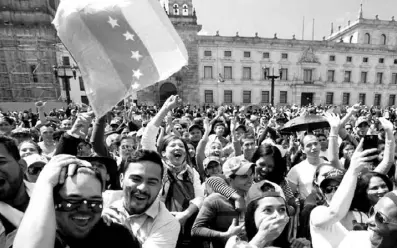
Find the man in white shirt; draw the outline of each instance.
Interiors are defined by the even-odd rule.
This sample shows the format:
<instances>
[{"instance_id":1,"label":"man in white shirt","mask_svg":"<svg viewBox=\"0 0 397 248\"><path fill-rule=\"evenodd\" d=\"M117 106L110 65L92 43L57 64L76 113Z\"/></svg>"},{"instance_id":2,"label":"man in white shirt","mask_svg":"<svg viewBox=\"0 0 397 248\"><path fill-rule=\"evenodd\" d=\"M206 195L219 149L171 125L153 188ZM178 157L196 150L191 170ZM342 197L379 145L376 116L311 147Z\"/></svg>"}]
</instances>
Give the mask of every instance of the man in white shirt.
<instances>
[{"instance_id":1,"label":"man in white shirt","mask_svg":"<svg viewBox=\"0 0 397 248\"><path fill-rule=\"evenodd\" d=\"M318 165L323 164L324 160L320 158L320 145L316 136L312 134L308 134L304 136L302 141L303 149L303 153L305 153L307 158L303 161L293 167L292 168L287 175L288 181L293 193L299 191L301 199L306 199L308 195L312 192L312 185L315 172Z\"/></svg>"}]
</instances>

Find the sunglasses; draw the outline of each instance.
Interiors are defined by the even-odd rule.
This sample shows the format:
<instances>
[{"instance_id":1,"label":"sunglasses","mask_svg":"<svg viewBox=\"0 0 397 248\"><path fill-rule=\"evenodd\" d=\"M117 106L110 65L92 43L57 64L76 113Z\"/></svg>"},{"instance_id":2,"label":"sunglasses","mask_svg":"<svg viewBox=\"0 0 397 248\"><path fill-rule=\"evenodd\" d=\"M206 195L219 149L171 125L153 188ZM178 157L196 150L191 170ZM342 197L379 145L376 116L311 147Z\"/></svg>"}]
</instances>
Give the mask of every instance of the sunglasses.
<instances>
[{"instance_id":1,"label":"sunglasses","mask_svg":"<svg viewBox=\"0 0 397 248\"><path fill-rule=\"evenodd\" d=\"M79 200L72 200L60 199L55 205L55 209L62 212L70 212L79 209L83 204L87 206L92 212L97 213L101 213L103 208L103 201L101 200L85 200L87 199Z\"/></svg>"},{"instance_id":2,"label":"sunglasses","mask_svg":"<svg viewBox=\"0 0 397 248\"><path fill-rule=\"evenodd\" d=\"M397 222L389 221L387 219L384 215L379 212L376 212L375 215L375 219L378 223L383 224L392 224L397 225Z\"/></svg>"},{"instance_id":3,"label":"sunglasses","mask_svg":"<svg viewBox=\"0 0 397 248\"><path fill-rule=\"evenodd\" d=\"M339 186L328 186L323 189L324 191L324 193L328 194L332 193L332 192L337 190Z\"/></svg>"},{"instance_id":4,"label":"sunglasses","mask_svg":"<svg viewBox=\"0 0 397 248\"><path fill-rule=\"evenodd\" d=\"M30 175L38 175L43 169L43 167L29 167L27 171Z\"/></svg>"}]
</instances>

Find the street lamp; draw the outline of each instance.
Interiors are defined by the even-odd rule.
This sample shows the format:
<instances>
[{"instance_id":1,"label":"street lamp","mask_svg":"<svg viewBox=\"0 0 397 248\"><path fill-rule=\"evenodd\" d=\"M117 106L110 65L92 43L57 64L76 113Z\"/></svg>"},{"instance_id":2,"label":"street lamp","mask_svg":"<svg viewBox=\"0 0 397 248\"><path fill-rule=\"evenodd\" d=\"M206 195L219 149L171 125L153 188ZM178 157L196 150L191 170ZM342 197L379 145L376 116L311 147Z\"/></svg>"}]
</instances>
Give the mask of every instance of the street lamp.
<instances>
[{"instance_id":1,"label":"street lamp","mask_svg":"<svg viewBox=\"0 0 397 248\"><path fill-rule=\"evenodd\" d=\"M270 68L272 69L272 71L271 73L269 68L269 75L267 75L267 67L264 67L265 71L265 73L264 78L270 80L271 80L271 105L274 106L274 95L275 79L282 78L282 70L280 66L279 72L279 76L274 75L274 67ZM273 75L270 75L271 74Z\"/></svg>"},{"instance_id":2,"label":"street lamp","mask_svg":"<svg viewBox=\"0 0 397 248\"><path fill-rule=\"evenodd\" d=\"M76 65L72 67L73 66L67 65L62 65L58 66L54 65L53 68L53 72L56 78L61 78L66 92L67 103L68 105L71 103L70 94L70 78L72 78L72 76L75 80L77 76L77 70L79 69ZM69 73L71 69L72 75L69 74Z\"/></svg>"}]
</instances>

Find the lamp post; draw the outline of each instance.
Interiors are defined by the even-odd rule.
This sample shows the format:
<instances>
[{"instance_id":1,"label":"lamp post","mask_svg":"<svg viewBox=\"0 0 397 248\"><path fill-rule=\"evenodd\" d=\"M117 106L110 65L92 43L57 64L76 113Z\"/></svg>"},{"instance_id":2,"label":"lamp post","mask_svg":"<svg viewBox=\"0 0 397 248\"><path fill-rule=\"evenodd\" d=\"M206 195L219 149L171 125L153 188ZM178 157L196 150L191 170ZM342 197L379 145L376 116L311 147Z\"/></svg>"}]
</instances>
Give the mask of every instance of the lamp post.
<instances>
[{"instance_id":1,"label":"lamp post","mask_svg":"<svg viewBox=\"0 0 397 248\"><path fill-rule=\"evenodd\" d=\"M267 67L265 67L265 76L264 74L265 79L271 80L271 105L274 106L274 95L275 79L282 78L282 71L281 66L279 70L279 74L278 76L274 75L274 67L270 68L273 70L272 71L271 75L267 75ZM269 70L269 74L270 74L270 69Z\"/></svg>"},{"instance_id":2,"label":"lamp post","mask_svg":"<svg viewBox=\"0 0 397 248\"><path fill-rule=\"evenodd\" d=\"M77 76L77 70L79 69L76 65L72 67L73 66L67 65L62 65L58 66L54 65L53 68L53 72L56 78L61 78L66 92L66 99L68 106L71 102L70 95L70 78L72 78L72 76L75 80ZM72 75L69 74L69 72L71 69Z\"/></svg>"}]
</instances>

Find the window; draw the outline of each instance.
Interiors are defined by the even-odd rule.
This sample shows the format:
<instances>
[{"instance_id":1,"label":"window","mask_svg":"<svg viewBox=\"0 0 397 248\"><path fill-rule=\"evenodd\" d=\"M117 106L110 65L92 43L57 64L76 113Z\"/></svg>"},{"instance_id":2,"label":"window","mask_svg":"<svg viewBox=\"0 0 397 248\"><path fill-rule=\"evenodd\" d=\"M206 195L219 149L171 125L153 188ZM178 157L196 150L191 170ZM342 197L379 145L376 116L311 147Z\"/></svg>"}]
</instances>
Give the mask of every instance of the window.
<instances>
[{"instance_id":1,"label":"window","mask_svg":"<svg viewBox=\"0 0 397 248\"><path fill-rule=\"evenodd\" d=\"M87 96L81 96L81 102L87 105L89 105L89 101Z\"/></svg>"},{"instance_id":2,"label":"window","mask_svg":"<svg viewBox=\"0 0 397 248\"><path fill-rule=\"evenodd\" d=\"M352 61L352 57L351 56L347 56L346 58L346 62L351 63Z\"/></svg>"},{"instance_id":3,"label":"window","mask_svg":"<svg viewBox=\"0 0 397 248\"><path fill-rule=\"evenodd\" d=\"M342 104L345 105L349 105L350 99L350 93L343 93L343 98L342 102L343 100Z\"/></svg>"},{"instance_id":4,"label":"window","mask_svg":"<svg viewBox=\"0 0 397 248\"><path fill-rule=\"evenodd\" d=\"M334 93L332 92L327 92L326 97L326 104L328 105L332 105L333 103L333 99Z\"/></svg>"},{"instance_id":5,"label":"window","mask_svg":"<svg viewBox=\"0 0 397 248\"><path fill-rule=\"evenodd\" d=\"M327 75L327 82L334 82L335 70L328 70Z\"/></svg>"},{"instance_id":6,"label":"window","mask_svg":"<svg viewBox=\"0 0 397 248\"><path fill-rule=\"evenodd\" d=\"M268 52L264 52L263 55L263 59L269 59L270 57L270 53Z\"/></svg>"},{"instance_id":7,"label":"window","mask_svg":"<svg viewBox=\"0 0 397 248\"><path fill-rule=\"evenodd\" d=\"M204 95L205 93L205 103L213 103L213 91L211 90L205 90Z\"/></svg>"},{"instance_id":8,"label":"window","mask_svg":"<svg viewBox=\"0 0 397 248\"><path fill-rule=\"evenodd\" d=\"M251 56L251 52L249 52L245 51L244 54L245 59L246 58L250 58Z\"/></svg>"},{"instance_id":9,"label":"window","mask_svg":"<svg viewBox=\"0 0 397 248\"><path fill-rule=\"evenodd\" d=\"M280 80L282 80L287 81L288 79L288 69L286 68L282 68L280 71Z\"/></svg>"},{"instance_id":10,"label":"window","mask_svg":"<svg viewBox=\"0 0 397 248\"><path fill-rule=\"evenodd\" d=\"M286 53L282 53L281 58L284 59L288 59L288 54Z\"/></svg>"},{"instance_id":11,"label":"window","mask_svg":"<svg viewBox=\"0 0 397 248\"><path fill-rule=\"evenodd\" d=\"M382 72L378 72L377 75L377 79L376 83L378 84L382 84L383 82L383 73Z\"/></svg>"},{"instance_id":12,"label":"window","mask_svg":"<svg viewBox=\"0 0 397 248\"><path fill-rule=\"evenodd\" d=\"M366 33L364 37L364 43L366 44L370 44L371 42L371 38L369 33Z\"/></svg>"},{"instance_id":13,"label":"window","mask_svg":"<svg viewBox=\"0 0 397 248\"><path fill-rule=\"evenodd\" d=\"M363 84L367 83L367 78L368 72L364 71L362 71L361 74L361 83L365 83Z\"/></svg>"},{"instance_id":14,"label":"window","mask_svg":"<svg viewBox=\"0 0 397 248\"><path fill-rule=\"evenodd\" d=\"M212 71L212 66L204 66L204 78L207 79L211 79L213 78Z\"/></svg>"},{"instance_id":15,"label":"window","mask_svg":"<svg viewBox=\"0 0 397 248\"><path fill-rule=\"evenodd\" d=\"M70 66L70 57L68 56L63 56L62 59L62 65L66 66Z\"/></svg>"},{"instance_id":16,"label":"window","mask_svg":"<svg viewBox=\"0 0 397 248\"><path fill-rule=\"evenodd\" d=\"M210 51L204 51L204 56L207 57L211 57L212 56L212 52Z\"/></svg>"},{"instance_id":17,"label":"window","mask_svg":"<svg viewBox=\"0 0 397 248\"><path fill-rule=\"evenodd\" d=\"M280 91L280 103L282 104L286 104L287 102L287 91Z\"/></svg>"},{"instance_id":18,"label":"window","mask_svg":"<svg viewBox=\"0 0 397 248\"><path fill-rule=\"evenodd\" d=\"M334 62L335 62L335 55L330 55L329 57L329 61Z\"/></svg>"},{"instance_id":19,"label":"window","mask_svg":"<svg viewBox=\"0 0 397 248\"><path fill-rule=\"evenodd\" d=\"M394 59L394 64L397 64L397 59Z\"/></svg>"},{"instance_id":20,"label":"window","mask_svg":"<svg viewBox=\"0 0 397 248\"><path fill-rule=\"evenodd\" d=\"M382 64L384 63L384 58L379 58L379 63Z\"/></svg>"},{"instance_id":21,"label":"window","mask_svg":"<svg viewBox=\"0 0 397 248\"><path fill-rule=\"evenodd\" d=\"M344 82L351 82L351 71L345 71L344 78Z\"/></svg>"},{"instance_id":22,"label":"window","mask_svg":"<svg viewBox=\"0 0 397 248\"><path fill-rule=\"evenodd\" d=\"M30 70L33 78L33 82L37 83L38 81L38 77L36 73L36 65L30 65Z\"/></svg>"},{"instance_id":23,"label":"window","mask_svg":"<svg viewBox=\"0 0 397 248\"><path fill-rule=\"evenodd\" d=\"M374 106L380 106L381 104L381 94L375 94L374 99Z\"/></svg>"},{"instance_id":24,"label":"window","mask_svg":"<svg viewBox=\"0 0 397 248\"><path fill-rule=\"evenodd\" d=\"M85 91L84 83L83 80L82 76L79 76L80 91Z\"/></svg>"},{"instance_id":25,"label":"window","mask_svg":"<svg viewBox=\"0 0 397 248\"><path fill-rule=\"evenodd\" d=\"M364 93L360 93L359 96L359 103L361 103L363 105L367 104L366 103L366 94Z\"/></svg>"},{"instance_id":26,"label":"window","mask_svg":"<svg viewBox=\"0 0 397 248\"><path fill-rule=\"evenodd\" d=\"M309 84L313 83L313 80L312 73L313 75L312 71L313 73L312 69L304 69L304 83Z\"/></svg>"},{"instance_id":27,"label":"window","mask_svg":"<svg viewBox=\"0 0 397 248\"><path fill-rule=\"evenodd\" d=\"M368 57L364 57L363 59L363 63L368 63Z\"/></svg>"},{"instance_id":28,"label":"window","mask_svg":"<svg viewBox=\"0 0 397 248\"><path fill-rule=\"evenodd\" d=\"M225 66L224 69L224 79L232 79L232 67L230 66Z\"/></svg>"},{"instance_id":29,"label":"window","mask_svg":"<svg viewBox=\"0 0 397 248\"><path fill-rule=\"evenodd\" d=\"M265 68L261 69L263 70L263 79L266 80L267 80L267 78L270 74L270 68Z\"/></svg>"},{"instance_id":30,"label":"window","mask_svg":"<svg viewBox=\"0 0 397 248\"><path fill-rule=\"evenodd\" d=\"M270 101L269 95L269 91L262 91L262 97L261 102L264 103L269 103Z\"/></svg>"},{"instance_id":31,"label":"window","mask_svg":"<svg viewBox=\"0 0 397 248\"><path fill-rule=\"evenodd\" d=\"M251 80L251 67L243 67L243 79L246 80Z\"/></svg>"},{"instance_id":32,"label":"window","mask_svg":"<svg viewBox=\"0 0 397 248\"><path fill-rule=\"evenodd\" d=\"M386 40L387 42L386 37L386 36L387 35L383 34L381 36L381 45L386 45Z\"/></svg>"},{"instance_id":33,"label":"window","mask_svg":"<svg viewBox=\"0 0 397 248\"><path fill-rule=\"evenodd\" d=\"M397 73L392 73L392 80L391 84L397 84Z\"/></svg>"},{"instance_id":34,"label":"window","mask_svg":"<svg viewBox=\"0 0 397 248\"><path fill-rule=\"evenodd\" d=\"M231 57L232 56L232 52L230 51L224 51L224 57Z\"/></svg>"},{"instance_id":35,"label":"window","mask_svg":"<svg viewBox=\"0 0 397 248\"><path fill-rule=\"evenodd\" d=\"M389 101L388 105L390 106L394 106L395 105L396 95L394 94L389 96Z\"/></svg>"},{"instance_id":36,"label":"window","mask_svg":"<svg viewBox=\"0 0 397 248\"><path fill-rule=\"evenodd\" d=\"M243 91L243 103L251 103L251 91Z\"/></svg>"},{"instance_id":37,"label":"window","mask_svg":"<svg viewBox=\"0 0 397 248\"><path fill-rule=\"evenodd\" d=\"M184 4L182 8L182 12L183 10L182 15L184 16L188 16L189 12L188 13L188 8L187 4Z\"/></svg>"},{"instance_id":38,"label":"window","mask_svg":"<svg viewBox=\"0 0 397 248\"><path fill-rule=\"evenodd\" d=\"M225 90L224 93L224 103L225 103L229 104L232 103L233 99L232 101L232 90Z\"/></svg>"},{"instance_id":39,"label":"window","mask_svg":"<svg viewBox=\"0 0 397 248\"><path fill-rule=\"evenodd\" d=\"M179 15L179 5L178 4L174 4L173 7L173 14L175 15Z\"/></svg>"}]
</instances>

